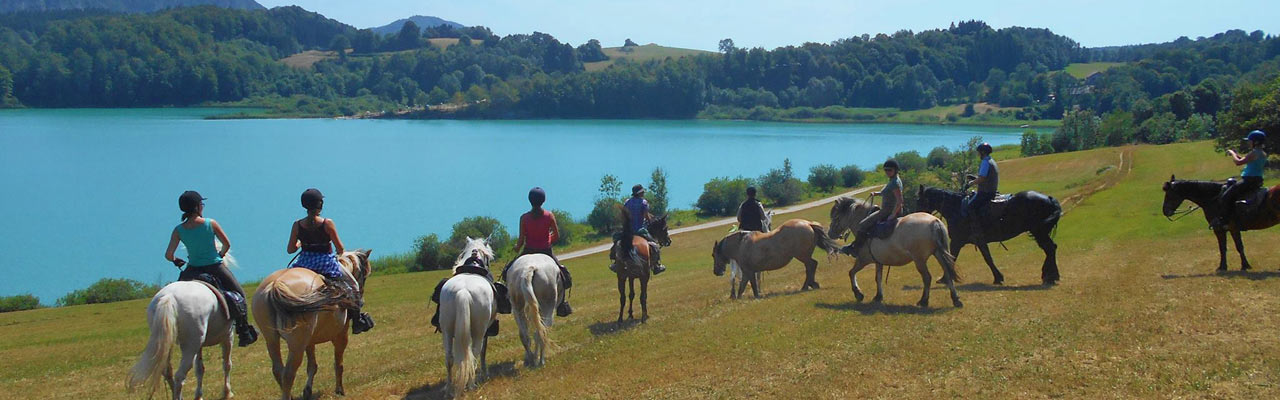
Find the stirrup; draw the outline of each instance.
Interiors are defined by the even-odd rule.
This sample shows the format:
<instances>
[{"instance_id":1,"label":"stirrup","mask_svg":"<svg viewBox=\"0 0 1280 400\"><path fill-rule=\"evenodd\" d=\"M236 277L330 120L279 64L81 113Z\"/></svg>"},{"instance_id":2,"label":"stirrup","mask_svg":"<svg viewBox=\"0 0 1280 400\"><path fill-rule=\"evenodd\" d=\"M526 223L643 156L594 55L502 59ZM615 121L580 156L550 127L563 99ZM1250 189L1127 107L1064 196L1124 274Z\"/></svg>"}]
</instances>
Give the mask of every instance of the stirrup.
<instances>
[{"instance_id":1,"label":"stirrup","mask_svg":"<svg viewBox=\"0 0 1280 400\"><path fill-rule=\"evenodd\" d=\"M243 328L237 328L238 344L239 347L247 347L255 342L258 338L258 334L252 325L247 325Z\"/></svg>"}]
</instances>

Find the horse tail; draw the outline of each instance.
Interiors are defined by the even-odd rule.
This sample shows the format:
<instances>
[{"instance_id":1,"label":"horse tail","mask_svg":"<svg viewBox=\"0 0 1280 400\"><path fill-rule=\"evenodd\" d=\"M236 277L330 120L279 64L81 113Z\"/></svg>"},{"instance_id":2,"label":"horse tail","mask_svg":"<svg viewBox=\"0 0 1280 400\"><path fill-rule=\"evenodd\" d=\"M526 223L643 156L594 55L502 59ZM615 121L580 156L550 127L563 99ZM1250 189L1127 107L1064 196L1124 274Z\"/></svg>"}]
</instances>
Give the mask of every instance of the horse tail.
<instances>
[{"instance_id":1,"label":"horse tail","mask_svg":"<svg viewBox=\"0 0 1280 400\"><path fill-rule=\"evenodd\" d=\"M828 255L832 255L836 253L840 247L838 243L827 235L824 228L820 223L814 222L810 222L810 226L814 233L815 239L815 244L820 248L828 253Z\"/></svg>"},{"instance_id":2,"label":"horse tail","mask_svg":"<svg viewBox=\"0 0 1280 400\"><path fill-rule=\"evenodd\" d=\"M940 220L935 219L932 223L932 233L934 237L935 245L934 255L942 266L945 275L956 283L961 282L961 278L956 268L955 258L949 251L949 238L947 229Z\"/></svg>"},{"instance_id":3,"label":"horse tail","mask_svg":"<svg viewBox=\"0 0 1280 400\"><path fill-rule=\"evenodd\" d=\"M472 351L472 341L470 304L471 300L470 293L465 290L459 290L457 294L453 337L450 345L452 354L456 365L455 374L450 377L452 387L456 393L466 390L467 386L475 379L477 369L475 356Z\"/></svg>"},{"instance_id":4,"label":"horse tail","mask_svg":"<svg viewBox=\"0 0 1280 400\"><path fill-rule=\"evenodd\" d=\"M1056 237L1056 235L1058 224L1063 213L1062 207L1058 200L1051 196L1047 196L1052 203L1053 209L1048 217L1045 218L1044 223L1053 227L1050 233L1050 237Z\"/></svg>"},{"instance_id":5,"label":"horse tail","mask_svg":"<svg viewBox=\"0 0 1280 400\"><path fill-rule=\"evenodd\" d=\"M295 328L298 320L305 313L331 310L340 300L340 296L333 293L334 289L329 286L302 294L295 293L287 284L280 280L276 280L262 293L275 323L275 328L283 332L287 332Z\"/></svg>"},{"instance_id":6,"label":"horse tail","mask_svg":"<svg viewBox=\"0 0 1280 400\"><path fill-rule=\"evenodd\" d=\"M621 226L619 238L620 247L624 255L632 251L633 245L632 241L634 234L630 225L631 218L630 211L625 207L621 205L615 205L619 212Z\"/></svg>"},{"instance_id":7,"label":"horse tail","mask_svg":"<svg viewBox=\"0 0 1280 400\"><path fill-rule=\"evenodd\" d=\"M532 328L537 337L538 346L543 349L548 349L551 345L548 333L548 327L541 315L540 305L534 288L535 268L530 267L523 271L526 279L523 290L524 306L522 310L527 325Z\"/></svg>"},{"instance_id":8,"label":"horse tail","mask_svg":"<svg viewBox=\"0 0 1280 400\"><path fill-rule=\"evenodd\" d=\"M169 367L171 350L176 338L176 331L177 307L176 300L171 292L165 292L154 299L148 310L148 319L151 333L148 343L136 364L132 367L126 386L131 391L141 384L150 385L150 392L154 392L158 379Z\"/></svg>"}]
</instances>

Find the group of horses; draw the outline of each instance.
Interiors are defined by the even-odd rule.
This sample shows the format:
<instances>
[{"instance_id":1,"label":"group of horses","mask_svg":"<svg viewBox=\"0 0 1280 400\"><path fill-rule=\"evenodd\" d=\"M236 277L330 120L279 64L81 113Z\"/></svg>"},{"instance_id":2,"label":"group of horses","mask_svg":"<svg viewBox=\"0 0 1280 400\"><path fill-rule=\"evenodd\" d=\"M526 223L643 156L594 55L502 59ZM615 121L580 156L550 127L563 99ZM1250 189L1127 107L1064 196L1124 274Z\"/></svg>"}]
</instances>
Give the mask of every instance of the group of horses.
<instances>
[{"instance_id":1,"label":"group of horses","mask_svg":"<svg viewBox=\"0 0 1280 400\"><path fill-rule=\"evenodd\" d=\"M999 285L1004 278L992 261L986 243L1005 240L1029 231L1046 254L1041 276L1046 285L1059 280L1054 244L1050 236L1062 213L1056 199L1032 191L1012 195L997 225L978 238L953 228L966 223L959 213L963 194L920 186L916 213L898 218L892 234L871 241L861 248L848 275L856 300L864 299L855 274L872 263L877 267L875 302L883 301L884 267L915 263L924 284L919 306L927 308L932 277L926 265L929 257L935 258L943 267L942 283L947 284L954 306L962 306L954 285L959 280L954 257L965 243L977 244ZM304 356L307 362L307 379L301 397L310 398L316 370L315 345L332 342L334 349L335 394L343 394L343 361L351 321L325 288L324 278L306 268L280 269L263 280L253 297L251 313L262 332L272 364L272 373L284 399L292 399L292 389ZM184 378L194 367L196 379L196 398L201 398L204 368L201 348L220 345L223 355L225 396L232 396L229 379L232 321L214 291L199 282L173 282L158 292L147 308L152 336L127 380L130 388L146 384L154 390L162 378L168 385L175 400L181 398ZM831 259L839 252L839 242L857 222L878 209L864 200L846 197L836 200L831 210L831 230L820 223L801 219L791 219L766 232L738 231L730 233L713 244L713 272L719 277L730 267L742 278L730 295L739 299L749 284L760 297L760 273L785 267L793 258L806 266L802 290L817 289L815 249L823 249ZM488 276L459 273L445 282L440 293L440 326L449 385L455 392L472 388L483 378L488 337L499 313L492 273ZM552 343L548 329L554 324L555 308L567 295L556 260L540 253L519 256L501 278L508 286L512 312L525 348L524 365L532 367L542 366ZM624 229L610 250L614 260L619 292L618 322L622 322L624 310L634 320L635 282L640 281L641 322L648 320L648 285L654 265L649 240ZM339 254L342 270L355 278L362 298L371 269L368 249ZM496 258L488 240L468 238L455 263L455 268L469 257L479 257L486 267ZM671 245L665 216L646 221L647 232L660 247ZM176 344L181 354L176 374L171 365L170 354ZM939 213L950 223L946 226L934 214Z\"/></svg>"}]
</instances>

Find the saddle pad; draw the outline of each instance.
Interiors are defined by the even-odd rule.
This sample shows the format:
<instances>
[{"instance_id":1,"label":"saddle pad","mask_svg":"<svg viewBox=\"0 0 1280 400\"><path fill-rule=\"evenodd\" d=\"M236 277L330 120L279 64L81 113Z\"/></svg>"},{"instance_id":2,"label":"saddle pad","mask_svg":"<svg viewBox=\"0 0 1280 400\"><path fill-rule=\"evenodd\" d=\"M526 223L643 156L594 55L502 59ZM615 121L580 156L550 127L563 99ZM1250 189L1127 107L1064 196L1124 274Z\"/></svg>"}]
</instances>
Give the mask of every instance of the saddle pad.
<instances>
[{"instance_id":1,"label":"saddle pad","mask_svg":"<svg viewBox=\"0 0 1280 400\"><path fill-rule=\"evenodd\" d=\"M229 306L225 297L221 290L220 290L208 282L196 279L192 282L199 282L213 292L218 301L220 309L224 317L231 319Z\"/></svg>"}]
</instances>

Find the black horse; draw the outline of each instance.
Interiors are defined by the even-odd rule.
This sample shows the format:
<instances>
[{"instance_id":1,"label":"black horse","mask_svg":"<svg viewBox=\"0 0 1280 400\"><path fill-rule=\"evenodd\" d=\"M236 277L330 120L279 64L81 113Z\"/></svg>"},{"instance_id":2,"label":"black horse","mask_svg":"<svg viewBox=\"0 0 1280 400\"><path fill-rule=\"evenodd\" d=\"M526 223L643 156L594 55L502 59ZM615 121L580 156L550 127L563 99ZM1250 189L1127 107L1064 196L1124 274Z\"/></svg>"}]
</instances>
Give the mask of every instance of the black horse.
<instances>
[{"instance_id":1,"label":"black horse","mask_svg":"<svg viewBox=\"0 0 1280 400\"><path fill-rule=\"evenodd\" d=\"M1206 221L1212 221L1223 213L1219 200L1227 184L1223 182L1183 180L1176 180L1176 176L1171 176L1171 180L1163 184L1165 195L1163 205L1163 214L1168 218L1176 214L1194 211L1194 209L1180 212L1176 209L1185 201L1190 201L1203 210ZM1220 256L1219 271L1227 271L1226 252L1226 233L1230 232L1241 259L1241 270L1248 270L1252 268L1246 257L1240 231L1265 229L1277 224L1280 220L1275 209L1276 198L1272 195L1267 201L1272 207L1260 207L1252 212L1236 212L1241 218L1241 222L1229 221L1226 227L1214 227L1213 231L1217 239Z\"/></svg>"},{"instance_id":2,"label":"black horse","mask_svg":"<svg viewBox=\"0 0 1280 400\"><path fill-rule=\"evenodd\" d=\"M981 234L976 237L972 234L972 219L960 216L964 197L961 193L921 185L917 197L917 211L933 213L940 212L947 221L951 244L951 254L957 257L964 245L972 243L979 249L994 276L994 284L1002 284L1004 276L997 268L990 254L988 243L1004 241L1018 236L1025 232L1029 232L1046 255L1042 268L1042 282L1047 285L1055 285L1060 278L1056 257L1057 246L1051 236L1062 214L1062 208L1058 201L1052 197L1035 191L1025 191L1013 194L1004 206L1003 214L987 216L988 222L999 216L998 221L984 223ZM997 214L992 206L988 206L989 213Z\"/></svg>"}]
</instances>

